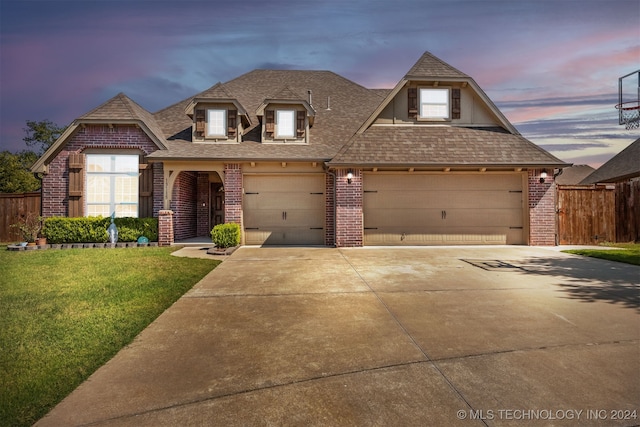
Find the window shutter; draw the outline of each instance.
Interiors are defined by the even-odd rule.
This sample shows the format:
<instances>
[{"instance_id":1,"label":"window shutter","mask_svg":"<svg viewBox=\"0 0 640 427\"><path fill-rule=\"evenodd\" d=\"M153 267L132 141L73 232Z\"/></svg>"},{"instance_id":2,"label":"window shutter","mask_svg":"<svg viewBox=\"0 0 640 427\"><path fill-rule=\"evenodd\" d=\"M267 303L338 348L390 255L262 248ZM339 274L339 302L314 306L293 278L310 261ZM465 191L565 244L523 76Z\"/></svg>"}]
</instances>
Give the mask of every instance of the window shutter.
<instances>
[{"instance_id":1,"label":"window shutter","mask_svg":"<svg viewBox=\"0 0 640 427\"><path fill-rule=\"evenodd\" d=\"M236 137L237 121L237 110L228 110L227 116L228 126L228 133L227 131L228 138L232 139Z\"/></svg>"},{"instance_id":2,"label":"window shutter","mask_svg":"<svg viewBox=\"0 0 640 427\"><path fill-rule=\"evenodd\" d=\"M452 119L460 119L461 113L461 91L459 88L455 88L453 89L452 90Z\"/></svg>"},{"instance_id":3,"label":"window shutter","mask_svg":"<svg viewBox=\"0 0 640 427\"><path fill-rule=\"evenodd\" d=\"M304 137L305 133L305 127L306 111L297 111L296 128L297 133L297 137L300 138Z\"/></svg>"},{"instance_id":4,"label":"window shutter","mask_svg":"<svg viewBox=\"0 0 640 427\"><path fill-rule=\"evenodd\" d=\"M408 88L408 93L407 91L408 99L408 117L411 118L417 118L418 113L417 92L417 88Z\"/></svg>"},{"instance_id":5,"label":"window shutter","mask_svg":"<svg viewBox=\"0 0 640 427\"><path fill-rule=\"evenodd\" d=\"M84 154L74 153L69 155L68 176L68 217L83 217L83 204L84 170L85 158Z\"/></svg>"},{"instance_id":6,"label":"window shutter","mask_svg":"<svg viewBox=\"0 0 640 427\"><path fill-rule=\"evenodd\" d=\"M275 123L274 114L274 110L267 110L265 113L265 130L267 134L267 136L272 137L273 137L274 129L274 121Z\"/></svg>"},{"instance_id":7,"label":"window shutter","mask_svg":"<svg viewBox=\"0 0 640 427\"><path fill-rule=\"evenodd\" d=\"M205 110L201 109L197 110L196 109L195 116L196 128L196 132L199 136L203 136L205 131Z\"/></svg>"},{"instance_id":8,"label":"window shutter","mask_svg":"<svg viewBox=\"0 0 640 427\"><path fill-rule=\"evenodd\" d=\"M153 217L153 169L152 164L148 164L146 159L143 158L141 164L139 164L139 170L140 174L139 179L139 210L138 215L142 218L146 218Z\"/></svg>"}]
</instances>

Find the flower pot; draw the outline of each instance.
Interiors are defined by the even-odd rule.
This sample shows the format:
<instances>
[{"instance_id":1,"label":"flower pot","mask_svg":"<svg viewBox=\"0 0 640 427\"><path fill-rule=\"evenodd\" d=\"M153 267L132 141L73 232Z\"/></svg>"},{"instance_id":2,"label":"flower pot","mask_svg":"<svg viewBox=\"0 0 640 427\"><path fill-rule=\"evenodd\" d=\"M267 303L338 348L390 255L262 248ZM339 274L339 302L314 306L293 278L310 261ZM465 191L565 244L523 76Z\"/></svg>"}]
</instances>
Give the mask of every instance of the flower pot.
<instances>
[{"instance_id":1,"label":"flower pot","mask_svg":"<svg viewBox=\"0 0 640 427\"><path fill-rule=\"evenodd\" d=\"M36 239L36 244L39 246L43 246L47 244L47 239L43 237Z\"/></svg>"}]
</instances>

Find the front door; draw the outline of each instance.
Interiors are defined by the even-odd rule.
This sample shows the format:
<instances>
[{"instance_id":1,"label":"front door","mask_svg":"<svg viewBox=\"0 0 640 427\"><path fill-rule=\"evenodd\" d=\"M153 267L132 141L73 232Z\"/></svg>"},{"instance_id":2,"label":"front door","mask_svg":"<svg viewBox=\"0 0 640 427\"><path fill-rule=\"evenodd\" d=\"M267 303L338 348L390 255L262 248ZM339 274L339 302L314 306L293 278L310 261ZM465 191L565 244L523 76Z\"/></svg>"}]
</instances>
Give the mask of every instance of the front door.
<instances>
[{"instance_id":1,"label":"front door","mask_svg":"<svg viewBox=\"0 0 640 427\"><path fill-rule=\"evenodd\" d=\"M224 198L224 188L222 183L212 183L210 189L211 200L210 203L211 211L210 215L211 229L216 225L224 223Z\"/></svg>"}]
</instances>

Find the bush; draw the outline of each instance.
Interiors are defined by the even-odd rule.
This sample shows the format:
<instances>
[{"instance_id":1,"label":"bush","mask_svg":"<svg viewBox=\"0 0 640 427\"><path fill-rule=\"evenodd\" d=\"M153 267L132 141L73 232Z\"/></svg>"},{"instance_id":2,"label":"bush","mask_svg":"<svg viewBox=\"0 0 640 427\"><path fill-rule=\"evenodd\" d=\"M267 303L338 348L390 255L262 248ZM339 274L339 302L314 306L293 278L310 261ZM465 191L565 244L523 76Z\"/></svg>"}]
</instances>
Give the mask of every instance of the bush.
<instances>
[{"instance_id":1,"label":"bush","mask_svg":"<svg viewBox=\"0 0 640 427\"><path fill-rule=\"evenodd\" d=\"M104 243L108 242L108 238L107 229L110 224L110 217L84 217L78 218L56 217L45 218L42 233L47 239L48 243L56 244L65 243ZM123 242L134 242L141 236L145 236L151 241L158 241L158 222L157 218L115 218L114 221L118 229L118 241Z\"/></svg>"},{"instance_id":2,"label":"bush","mask_svg":"<svg viewBox=\"0 0 640 427\"><path fill-rule=\"evenodd\" d=\"M217 225L212 229L211 234L212 240L216 247L224 249L227 248L237 246L240 244L240 228L239 224L235 223L229 223L225 224L221 224Z\"/></svg>"}]
</instances>

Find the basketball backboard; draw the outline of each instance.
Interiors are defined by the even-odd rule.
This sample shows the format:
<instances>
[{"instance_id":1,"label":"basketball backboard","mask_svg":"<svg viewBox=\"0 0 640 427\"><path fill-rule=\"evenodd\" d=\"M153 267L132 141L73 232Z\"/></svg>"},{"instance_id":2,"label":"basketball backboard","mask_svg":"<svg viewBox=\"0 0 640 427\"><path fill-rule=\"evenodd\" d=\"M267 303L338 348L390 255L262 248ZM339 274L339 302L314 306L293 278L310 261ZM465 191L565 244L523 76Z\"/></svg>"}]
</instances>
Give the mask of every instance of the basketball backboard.
<instances>
[{"instance_id":1,"label":"basketball backboard","mask_svg":"<svg viewBox=\"0 0 640 427\"><path fill-rule=\"evenodd\" d=\"M619 113L619 125L625 125L625 129L637 129L640 124L640 69L619 78L619 101L616 107Z\"/></svg>"}]
</instances>

